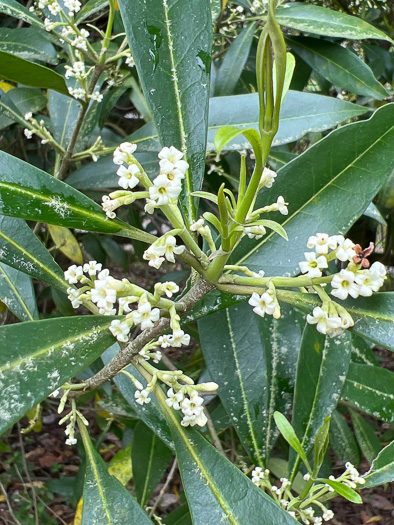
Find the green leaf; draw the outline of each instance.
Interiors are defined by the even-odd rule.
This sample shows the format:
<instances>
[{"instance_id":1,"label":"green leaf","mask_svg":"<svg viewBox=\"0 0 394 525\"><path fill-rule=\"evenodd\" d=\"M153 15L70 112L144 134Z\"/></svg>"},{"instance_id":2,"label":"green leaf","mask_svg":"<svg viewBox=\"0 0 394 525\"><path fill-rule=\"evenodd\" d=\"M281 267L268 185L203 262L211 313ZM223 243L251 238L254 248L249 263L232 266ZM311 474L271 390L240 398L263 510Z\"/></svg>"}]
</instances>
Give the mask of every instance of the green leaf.
<instances>
[{"instance_id":1,"label":"green leaf","mask_svg":"<svg viewBox=\"0 0 394 525\"><path fill-rule=\"evenodd\" d=\"M215 96L231 95L232 94L241 75L248 58L256 27L256 23L251 23L245 27L242 31L233 41L229 47L225 55L221 65L217 73L215 80Z\"/></svg>"},{"instance_id":2,"label":"green leaf","mask_svg":"<svg viewBox=\"0 0 394 525\"><path fill-rule=\"evenodd\" d=\"M289 4L284 7L278 8L276 14L276 18L279 24L294 29L308 33L355 40L366 39L375 39L393 41L386 34L363 20L355 16L351 16L341 12L317 6L309 5L305 5L298 3L294 5Z\"/></svg>"},{"instance_id":3,"label":"green leaf","mask_svg":"<svg viewBox=\"0 0 394 525\"><path fill-rule=\"evenodd\" d=\"M248 141L248 142L253 148L255 152L259 150L260 146L260 137L258 131L254 129L242 129L231 126L224 126L218 130L215 136L215 148L218 154L219 154L230 141L239 135L243 135Z\"/></svg>"},{"instance_id":4,"label":"green leaf","mask_svg":"<svg viewBox=\"0 0 394 525\"><path fill-rule=\"evenodd\" d=\"M324 482L333 488L337 494L341 495L346 499L354 503L359 504L363 503L361 496L354 490L347 486L337 481L331 481L333 480L323 478L321 481Z\"/></svg>"},{"instance_id":5,"label":"green leaf","mask_svg":"<svg viewBox=\"0 0 394 525\"><path fill-rule=\"evenodd\" d=\"M131 3L126 0L120 0L119 4L127 35L146 99L151 107L154 120L163 146L174 146L181 150L190 166L185 178L185 199L183 203L190 223L195 221L195 213L192 192L201 188L205 165L206 138L211 61L212 39L212 20L209 0L195 0L191 2L152 0Z\"/></svg>"},{"instance_id":6,"label":"green leaf","mask_svg":"<svg viewBox=\"0 0 394 525\"><path fill-rule=\"evenodd\" d=\"M51 123L51 130L56 141L66 150L74 131L76 121L81 108L81 104L73 98L64 95L53 90L50 90L48 99L49 105L49 111Z\"/></svg>"},{"instance_id":7,"label":"green leaf","mask_svg":"<svg viewBox=\"0 0 394 525\"><path fill-rule=\"evenodd\" d=\"M314 471L318 472L323 463L327 451L329 440L329 434L331 415L325 418L322 426L317 433L315 438L314 449Z\"/></svg>"},{"instance_id":8,"label":"green leaf","mask_svg":"<svg viewBox=\"0 0 394 525\"><path fill-rule=\"evenodd\" d=\"M180 425L178 415L165 404L165 396L161 390L157 395L160 399L160 405L164 411L173 436L183 484L188 501L193 523L199 524L208 523L221 523L230 525L242 525L263 522L272 525L288 525L297 523L287 512L278 507L274 501L258 488L239 470L226 458L204 439L196 429L186 429Z\"/></svg>"},{"instance_id":9,"label":"green leaf","mask_svg":"<svg viewBox=\"0 0 394 525\"><path fill-rule=\"evenodd\" d=\"M346 422L344 418L338 410L336 410L332 413L330 429L330 445L343 464L350 462L357 467L361 461L361 456L360 451L353 433Z\"/></svg>"},{"instance_id":10,"label":"green leaf","mask_svg":"<svg viewBox=\"0 0 394 525\"><path fill-rule=\"evenodd\" d=\"M274 415L275 422L280 432L284 438L303 461L307 464L308 462L305 452L292 426L288 421L285 416L278 412L275 412Z\"/></svg>"},{"instance_id":11,"label":"green leaf","mask_svg":"<svg viewBox=\"0 0 394 525\"><path fill-rule=\"evenodd\" d=\"M109 6L109 0L89 0L82 8L78 13L76 17L76 22L79 24L91 16L95 15L95 14Z\"/></svg>"},{"instance_id":12,"label":"green leaf","mask_svg":"<svg viewBox=\"0 0 394 525\"><path fill-rule=\"evenodd\" d=\"M132 464L134 483L138 501L143 507L150 498L154 490L160 482L164 475L173 454L173 452L152 432L141 420L134 429L132 449Z\"/></svg>"},{"instance_id":13,"label":"green leaf","mask_svg":"<svg viewBox=\"0 0 394 525\"><path fill-rule=\"evenodd\" d=\"M391 483L394 479L394 441L393 441L383 449L373 461L370 470L366 473L365 478L366 483L362 486L363 488L372 487L386 483Z\"/></svg>"},{"instance_id":14,"label":"green leaf","mask_svg":"<svg viewBox=\"0 0 394 525\"><path fill-rule=\"evenodd\" d=\"M332 234L345 233L364 211L373 198L394 170L394 103L381 108L368 120L347 125L336 130L282 168L272 189L267 189L258 197L256 205L258 208L276 201L278 195L283 195L285 200L289 201L289 214L283 217L278 213L268 215L282 224L290 239L296 239L289 252L288 243L271 233L259 241L244 239L232 259L231 264L247 264L252 271L264 270L267 276L276 275L293 275L299 272L298 262L304 259L304 254L309 236L321 231ZM355 185L360 190L354 193ZM369 176L372 168L374 176Z\"/></svg>"},{"instance_id":15,"label":"green leaf","mask_svg":"<svg viewBox=\"0 0 394 525\"><path fill-rule=\"evenodd\" d=\"M381 444L379 439L376 435L374 430L369 423L367 423L363 416L362 416L353 410L350 410L351 417L354 429L355 434L362 453L369 463L371 464L374 458L380 453L381 449Z\"/></svg>"},{"instance_id":16,"label":"green leaf","mask_svg":"<svg viewBox=\"0 0 394 525\"><path fill-rule=\"evenodd\" d=\"M377 366L372 366L355 363L351 363L343 392L343 396L347 401L358 409L385 422L392 423L394 419L394 373L387 369Z\"/></svg>"},{"instance_id":17,"label":"green leaf","mask_svg":"<svg viewBox=\"0 0 394 525\"><path fill-rule=\"evenodd\" d=\"M0 432L2 433L34 406L96 359L114 340L112 335L108 329L114 317L104 316L86 316L43 320L0 327L0 374L1 382L0 399L1 413Z\"/></svg>"},{"instance_id":18,"label":"green leaf","mask_svg":"<svg viewBox=\"0 0 394 525\"><path fill-rule=\"evenodd\" d=\"M349 49L345 48L340 45L322 39L301 37L287 37L287 42L290 43L292 49L311 67L324 78L336 86L346 90L360 95L371 96L377 100L381 100L388 96L388 92L376 79L371 69L354 53Z\"/></svg>"},{"instance_id":19,"label":"green leaf","mask_svg":"<svg viewBox=\"0 0 394 525\"><path fill-rule=\"evenodd\" d=\"M17 121L23 125L25 124L24 115L28 112L34 113L44 108L47 103L47 99L40 89L32 88L27 88L21 87L10 90L6 93L0 95L0 129L2 129Z\"/></svg>"},{"instance_id":20,"label":"green leaf","mask_svg":"<svg viewBox=\"0 0 394 525\"><path fill-rule=\"evenodd\" d=\"M170 514L166 515L166 525L193 525L191 519L189 508L186 502L178 507L173 511Z\"/></svg>"},{"instance_id":21,"label":"green leaf","mask_svg":"<svg viewBox=\"0 0 394 525\"><path fill-rule=\"evenodd\" d=\"M2 173L2 178L0 182L0 213L7 215L68 227L104 233L111 233L147 242L152 240L153 236L137 229L117 219L109 220L99 205L81 193L37 168L4 152L0 152L0 169Z\"/></svg>"},{"instance_id":22,"label":"green leaf","mask_svg":"<svg viewBox=\"0 0 394 525\"><path fill-rule=\"evenodd\" d=\"M352 356L351 358L353 362L375 366L379 364L379 363L371 347L374 346L370 343L367 343L364 338L358 335L352 330Z\"/></svg>"},{"instance_id":23,"label":"green leaf","mask_svg":"<svg viewBox=\"0 0 394 525\"><path fill-rule=\"evenodd\" d=\"M218 205L218 199L217 195L208 192L202 191L197 191L192 193L193 196L205 199L210 201Z\"/></svg>"},{"instance_id":24,"label":"green leaf","mask_svg":"<svg viewBox=\"0 0 394 525\"><path fill-rule=\"evenodd\" d=\"M115 376L114 381L117 387L123 396L139 417L169 448L173 449L174 445L172 441L172 437L164 416L157 403L152 395L152 402L141 407L136 401L135 396L136 389L133 383L126 375L120 373ZM115 344L104 353L102 358L105 365L119 352L120 348L118 344ZM142 384L146 384L146 382L136 369L131 365L124 369L138 379Z\"/></svg>"},{"instance_id":25,"label":"green leaf","mask_svg":"<svg viewBox=\"0 0 394 525\"><path fill-rule=\"evenodd\" d=\"M36 60L53 64L57 64L58 60L57 53L53 45L45 38L41 32L31 28L24 28L12 29L1 27L0 30L0 49L5 52L10 53L28 61L34 61Z\"/></svg>"},{"instance_id":26,"label":"green leaf","mask_svg":"<svg viewBox=\"0 0 394 525\"><path fill-rule=\"evenodd\" d=\"M104 461L94 447L91 441L85 426L80 425L81 433L86 454L86 469L83 493L83 501L82 520L81 525L91 525L95 523L102 525L113 525L125 523L134 523L140 525L148 525L153 523L148 517L132 496L115 477L109 474L107 466Z\"/></svg>"},{"instance_id":27,"label":"green leaf","mask_svg":"<svg viewBox=\"0 0 394 525\"><path fill-rule=\"evenodd\" d=\"M33 87L38 87L48 89L53 89L59 92L70 96L64 78L53 70L21 58L12 54L0 51L0 74L1 78L9 80Z\"/></svg>"},{"instance_id":28,"label":"green leaf","mask_svg":"<svg viewBox=\"0 0 394 525\"><path fill-rule=\"evenodd\" d=\"M28 23L41 28L44 29L44 25L42 21L34 14L30 12L27 8L22 5L16 0L2 0L0 3L0 12L7 16L11 16Z\"/></svg>"},{"instance_id":29,"label":"green leaf","mask_svg":"<svg viewBox=\"0 0 394 525\"><path fill-rule=\"evenodd\" d=\"M351 352L351 337L349 332L334 338L325 337L317 331L315 326L307 324L304 329L302 342L297 367L297 372L293 405L292 425L307 455L311 452L316 437L326 418L331 416L339 401L349 367ZM294 454L290 453L290 463L292 471L293 478L298 467Z\"/></svg>"},{"instance_id":30,"label":"green leaf","mask_svg":"<svg viewBox=\"0 0 394 525\"><path fill-rule=\"evenodd\" d=\"M32 283L31 278L25 274L9 266L0 263L0 299L21 321L31 321L39 319L34 289Z\"/></svg>"},{"instance_id":31,"label":"green leaf","mask_svg":"<svg viewBox=\"0 0 394 525\"><path fill-rule=\"evenodd\" d=\"M65 292L69 285L64 279L64 275L62 270L55 262L50 254L32 231L23 220L4 216L0 216L0 261L5 263L30 276L48 283Z\"/></svg>"}]
</instances>

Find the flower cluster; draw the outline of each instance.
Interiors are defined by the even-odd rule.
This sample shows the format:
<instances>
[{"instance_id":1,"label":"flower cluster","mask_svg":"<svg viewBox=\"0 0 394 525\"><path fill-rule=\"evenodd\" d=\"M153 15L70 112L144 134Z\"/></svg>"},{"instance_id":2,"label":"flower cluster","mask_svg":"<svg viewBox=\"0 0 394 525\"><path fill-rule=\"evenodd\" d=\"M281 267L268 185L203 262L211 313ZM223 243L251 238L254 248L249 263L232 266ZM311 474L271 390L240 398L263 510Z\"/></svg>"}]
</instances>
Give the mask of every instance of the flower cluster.
<instances>
[{"instance_id":1,"label":"flower cluster","mask_svg":"<svg viewBox=\"0 0 394 525\"><path fill-rule=\"evenodd\" d=\"M59 425L61 425L68 421L67 427L66 425L65 433L68 437L65 442L66 445L72 446L77 444L77 440L75 436L75 429L78 418L81 423L86 426L90 425L86 419L83 415L77 408L76 403L73 398L71 401L71 409L69 413L59 421ZM60 400L58 408L58 414L62 413L65 407L72 385L67 382L62 388L64 392ZM52 392L52 397L56 397L59 393L59 391Z\"/></svg>"},{"instance_id":2,"label":"flower cluster","mask_svg":"<svg viewBox=\"0 0 394 525\"><path fill-rule=\"evenodd\" d=\"M170 147L164 147L158 154L159 159L160 173L153 181L153 185L149 189L149 194L150 200L154 201L157 206L167 205L174 202L178 198L182 188L181 182L184 177L189 166L187 162L183 160L183 153L172 146Z\"/></svg>"},{"instance_id":3,"label":"flower cluster","mask_svg":"<svg viewBox=\"0 0 394 525\"><path fill-rule=\"evenodd\" d=\"M143 254L143 258L148 261L148 265L153 267L159 269L165 259L171 263L175 263L174 254L179 255L183 253L185 249L184 245L178 246L176 244L176 238L170 234L166 234L157 241L150 246Z\"/></svg>"},{"instance_id":4,"label":"flower cluster","mask_svg":"<svg viewBox=\"0 0 394 525\"><path fill-rule=\"evenodd\" d=\"M357 489L357 485L362 485L366 482L364 478L360 476L358 471L352 463L348 462L345 464L346 470L340 477L336 478L333 476L328 477L330 480L340 482L344 484L353 489Z\"/></svg>"},{"instance_id":5,"label":"flower cluster","mask_svg":"<svg viewBox=\"0 0 394 525\"><path fill-rule=\"evenodd\" d=\"M188 387L181 387L180 390L176 391L172 388L168 389L166 402L168 406L173 408L175 410L181 410L183 414L183 418L181 422L181 426L193 426L197 425L203 427L207 422L207 418L205 414L203 405L204 401L202 397L198 395L197 391Z\"/></svg>"}]
</instances>

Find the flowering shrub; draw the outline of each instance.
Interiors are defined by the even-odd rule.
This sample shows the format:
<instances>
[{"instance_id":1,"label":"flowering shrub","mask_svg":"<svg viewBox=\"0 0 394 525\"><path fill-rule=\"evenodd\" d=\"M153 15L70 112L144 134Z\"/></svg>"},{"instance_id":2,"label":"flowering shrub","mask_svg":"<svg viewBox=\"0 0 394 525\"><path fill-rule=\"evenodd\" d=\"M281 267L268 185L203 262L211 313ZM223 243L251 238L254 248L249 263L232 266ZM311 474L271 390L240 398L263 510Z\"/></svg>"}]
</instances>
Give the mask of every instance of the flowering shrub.
<instances>
[{"instance_id":1,"label":"flowering shrub","mask_svg":"<svg viewBox=\"0 0 394 525\"><path fill-rule=\"evenodd\" d=\"M34 408L34 414L24 432L35 426L49 395L56 400L68 446L76 446L81 438L86 454L82 523L175 523L178 509L167 515L158 507L178 464L187 503L181 505L193 523L269 524L320 523L332 520L331 498L339 495L354 503L362 503L361 489L393 480L393 443L376 447L377 437L361 413L390 424L394 416L393 372L378 366L370 342L393 349L393 293L381 291L389 286L389 253L382 256L382 228L361 239L356 229L345 235L367 210L388 226L372 201L389 178L394 166L393 104L388 103L390 95L359 56L331 40L390 39L381 30L355 17L318 6L276 2L226 3L204 0L178 2L174 0L118 1L38 0L28 9L13 0L4 0L2 11L32 25L31 33L15 33L13 39L34 38L41 42L32 63L4 48L0 77L13 82L0 99L4 128L24 143L23 155L0 152L0 219L1 299L22 323L10 323L0 329L1 432L5 432ZM107 428L124 437L127 429L133 432L133 494L110 475L92 440L89 406L100 400L110 417ZM327 62L335 63L326 80L352 92L356 65L361 79L353 91L364 97L351 104L340 91L337 98L311 93L313 78L305 91L292 89L301 70L288 46L307 64L313 63L320 82ZM147 123L129 136L115 117L129 93L134 105ZM356 431L374 435L373 445L359 444L371 467L367 474L358 473L359 449L346 421L351 418ZM56 308L38 313L35 292L48 293L30 279L50 284ZM153 506L146 506L174 456L170 474ZM333 475L328 452L330 441L344 472ZM372 117L356 120L322 136L324 132L372 110ZM255 53L251 85L232 94L246 79ZM303 138L312 132L321 134L311 146ZM133 270L129 272L126 251L132 251ZM127 410L116 404L120 394L127 402ZM295 30L327 38L302 37ZM55 70L40 65L40 60L57 66ZM218 30L213 41L212 16Z\"/></svg>"}]
</instances>

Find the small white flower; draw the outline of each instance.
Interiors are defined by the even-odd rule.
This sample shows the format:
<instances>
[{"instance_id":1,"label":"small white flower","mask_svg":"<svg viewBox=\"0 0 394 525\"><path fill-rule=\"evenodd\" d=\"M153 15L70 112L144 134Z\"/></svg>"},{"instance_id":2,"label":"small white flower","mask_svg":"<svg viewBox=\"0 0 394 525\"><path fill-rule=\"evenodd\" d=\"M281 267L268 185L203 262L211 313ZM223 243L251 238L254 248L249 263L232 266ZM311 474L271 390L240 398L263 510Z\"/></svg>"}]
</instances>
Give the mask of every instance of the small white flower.
<instances>
[{"instance_id":1,"label":"small white flower","mask_svg":"<svg viewBox=\"0 0 394 525\"><path fill-rule=\"evenodd\" d=\"M96 91L92 93L89 97L90 99L95 101L99 103L102 102L103 98L103 96L97 89Z\"/></svg>"},{"instance_id":2,"label":"small white flower","mask_svg":"<svg viewBox=\"0 0 394 525\"><path fill-rule=\"evenodd\" d=\"M105 308L103 309L113 308L113 305L116 301L116 290L109 288L106 280L101 280L99 279L95 281L94 286L91 290L91 298L92 302L96 303L99 308Z\"/></svg>"},{"instance_id":3,"label":"small white flower","mask_svg":"<svg viewBox=\"0 0 394 525\"><path fill-rule=\"evenodd\" d=\"M153 214L155 209L158 207L157 202L151 199L146 199L146 203L144 207L144 211L149 214Z\"/></svg>"},{"instance_id":4,"label":"small white flower","mask_svg":"<svg viewBox=\"0 0 394 525\"><path fill-rule=\"evenodd\" d=\"M387 270L385 266L382 263L378 262L374 262L371 266L369 270L370 272L371 273L379 277L384 280L385 279L387 274Z\"/></svg>"},{"instance_id":5,"label":"small white flower","mask_svg":"<svg viewBox=\"0 0 394 525\"><path fill-rule=\"evenodd\" d=\"M28 112L24 114L24 119L27 121L32 118L32 112Z\"/></svg>"},{"instance_id":6,"label":"small white flower","mask_svg":"<svg viewBox=\"0 0 394 525\"><path fill-rule=\"evenodd\" d=\"M204 227L204 220L205 219L201 218L194 223L190 225L190 231L197 232Z\"/></svg>"},{"instance_id":7,"label":"small white flower","mask_svg":"<svg viewBox=\"0 0 394 525\"><path fill-rule=\"evenodd\" d=\"M82 305L82 301L79 298L80 294L79 290L74 289L70 287L70 288L67 289L68 298L72 305L75 309Z\"/></svg>"},{"instance_id":8,"label":"small white flower","mask_svg":"<svg viewBox=\"0 0 394 525\"><path fill-rule=\"evenodd\" d=\"M165 245L160 247L163 251L163 254L167 260L168 261L174 263L175 263L175 261L174 254L179 255L183 253L186 247L182 245L177 247L176 243L176 239L173 235L168 235L165 241Z\"/></svg>"},{"instance_id":9,"label":"small white flower","mask_svg":"<svg viewBox=\"0 0 394 525\"><path fill-rule=\"evenodd\" d=\"M190 336L189 334L185 334L183 330L175 330L172 335L171 334L169 338L170 346L173 347L181 347L182 345L187 346L190 344Z\"/></svg>"},{"instance_id":10,"label":"small white flower","mask_svg":"<svg viewBox=\"0 0 394 525\"><path fill-rule=\"evenodd\" d=\"M133 320L135 324L140 324L142 331L149 328L153 327L155 322L159 320L160 314L160 310L157 308L152 309L151 304L147 301L139 305L137 310L132 313Z\"/></svg>"},{"instance_id":11,"label":"small white flower","mask_svg":"<svg viewBox=\"0 0 394 525\"><path fill-rule=\"evenodd\" d=\"M331 282L332 289L331 294L336 297L342 300L346 300L349 294L354 298L358 297L360 292L360 288L355 281L355 275L353 272L343 269L339 273L334 276Z\"/></svg>"},{"instance_id":12,"label":"small white flower","mask_svg":"<svg viewBox=\"0 0 394 525\"><path fill-rule=\"evenodd\" d=\"M151 398L149 396L149 392L145 389L141 390L137 390L134 395L135 395L136 402L141 405L148 404L151 400Z\"/></svg>"},{"instance_id":13,"label":"small white flower","mask_svg":"<svg viewBox=\"0 0 394 525\"><path fill-rule=\"evenodd\" d=\"M192 426L194 426L196 423L196 417L194 416L184 416L181 422L181 425L185 427Z\"/></svg>"},{"instance_id":14,"label":"small white flower","mask_svg":"<svg viewBox=\"0 0 394 525\"><path fill-rule=\"evenodd\" d=\"M265 166L261 177L259 186L260 188L264 187L268 188L272 188L274 181L277 176L276 172L266 167Z\"/></svg>"},{"instance_id":15,"label":"small white flower","mask_svg":"<svg viewBox=\"0 0 394 525\"><path fill-rule=\"evenodd\" d=\"M184 178L186 172L189 167L189 165L186 161L182 160L184 154L175 148L174 146L169 147L171 148L165 147L160 151L158 155L160 159L160 169L161 173L166 174L171 174L175 177Z\"/></svg>"},{"instance_id":16,"label":"small white flower","mask_svg":"<svg viewBox=\"0 0 394 525\"><path fill-rule=\"evenodd\" d=\"M64 272L64 277L66 281L70 284L75 284L79 281L80 281L83 276L83 268L82 266L72 265Z\"/></svg>"},{"instance_id":17,"label":"small white flower","mask_svg":"<svg viewBox=\"0 0 394 525\"><path fill-rule=\"evenodd\" d=\"M143 259L148 261L148 265L157 269L159 269L164 261L164 257L162 257L163 253L163 250L159 247L154 246L150 246L144 253L143 255Z\"/></svg>"},{"instance_id":18,"label":"small white flower","mask_svg":"<svg viewBox=\"0 0 394 525\"><path fill-rule=\"evenodd\" d=\"M137 148L136 144L127 142L120 144L115 150L113 154L113 162L118 165L120 165L124 162L126 163L133 162L133 155Z\"/></svg>"},{"instance_id":19,"label":"small white flower","mask_svg":"<svg viewBox=\"0 0 394 525\"><path fill-rule=\"evenodd\" d=\"M299 263L299 265L301 272L310 278L317 278L322 276L322 270L328 267L327 259L323 256L317 256L315 252L305 252L304 255L306 260Z\"/></svg>"},{"instance_id":20,"label":"small white flower","mask_svg":"<svg viewBox=\"0 0 394 525\"><path fill-rule=\"evenodd\" d=\"M71 446L75 445L76 443L77 445L77 439L75 438L68 438L67 440L66 438L65 444Z\"/></svg>"},{"instance_id":21,"label":"small white flower","mask_svg":"<svg viewBox=\"0 0 394 525\"><path fill-rule=\"evenodd\" d=\"M170 298L174 295L173 294L178 292L179 290L179 286L175 283L171 281L167 281L167 282L162 283L162 288L165 294L168 298Z\"/></svg>"},{"instance_id":22,"label":"small white flower","mask_svg":"<svg viewBox=\"0 0 394 525\"><path fill-rule=\"evenodd\" d=\"M141 172L136 164L132 164L125 168L122 164L118 169L116 173L119 177L118 183L121 188L128 189L132 189L139 184L139 179L135 176Z\"/></svg>"},{"instance_id":23,"label":"small white flower","mask_svg":"<svg viewBox=\"0 0 394 525\"><path fill-rule=\"evenodd\" d=\"M171 387L167 392L167 396L166 403L168 406L173 408L176 410L180 410L181 407L180 404L184 399L184 395L180 392L175 393L173 389Z\"/></svg>"},{"instance_id":24,"label":"small white flower","mask_svg":"<svg viewBox=\"0 0 394 525\"><path fill-rule=\"evenodd\" d=\"M342 236L336 236L338 243L338 248L336 254L336 258L343 262L347 261L351 261L356 254L355 250L353 249L355 245L350 239L346 239Z\"/></svg>"},{"instance_id":25,"label":"small white flower","mask_svg":"<svg viewBox=\"0 0 394 525\"><path fill-rule=\"evenodd\" d=\"M75 12L76 14L81 8L81 3L78 1L80 0L64 0L64 4L67 9L69 9L69 16L73 16Z\"/></svg>"},{"instance_id":26,"label":"small white flower","mask_svg":"<svg viewBox=\"0 0 394 525\"><path fill-rule=\"evenodd\" d=\"M96 272L101 272L102 268L102 264L100 263L96 263L98 262L94 260L87 263L85 263L83 267L83 271L91 276L94 276L98 273Z\"/></svg>"},{"instance_id":27,"label":"small white flower","mask_svg":"<svg viewBox=\"0 0 394 525\"><path fill-rule=\"evenodd\" d=\"M80 32L82 37L86 39L87 38L88 38L90 34L89 31L88 31L85 29L81 29Z\"/></svg>"},{"instance_id":28,"label":"small white flower","mask_svg":"<svg viewBox=\"0 0 394 525\"><path fill-rule=\"evenodd\" d=\"M326 311L319 306L313 309L313 315L307 314L307 322L310 324L317 324L316 328L320 333L330 335L332 331L340 328L342 323L340 317L329 317Z\"/></svg>"},{"instance_id":29,"label":"small white flower","mask_svg":"<svg viewBox=\"0 0 394 525\"><path fill-rule=\"evenodd\" d=\"M309 481L311 477L309 473L308 473L304 475L303 478L305 481Z\"/></svg>"},{"instance_id":30,"label":"small white flower","mask_svg":"<svg viewBox=\"0 0 394 525\"><path fill-rule=\"evenodd\" d=\"M111 200L110 196L104 195L102 198L102 208L105 213L106 213L107 217L112 219L116 218L116 214L113 212L119 207L119 203L117 199Z\"/></svg>"},{"instance_id":31,"label":"small white flower","mask_svg":"<svg viewBox=\"0 0 394 525\"><path fill-rule=\"evenodd\" d=\"M71 43L72 46L84 51L87 51L87 44L86 39L85 37L81 35L82 36L77 36Z\"/></svg>"},{"instance_id":32,"label":"small white flower","mask_svg":"<svg viewBox=\"0 0 394 525\"><path fill-rule=\"evenodd\" d=\"M261 225L256 225L258 226L245 227L244 231L250 239L254 238L257 240L263 237L266 233L266 229Z\"/></svg>"},{"instance_id":33,"label":"small white flower","mask_svg":"<svg viewBox=\"0 0 394 525\"><path fill-rule=\"evenodd\" d=\"M324 255L328 254L329 249L334 250L337 245L337 241L335 236L329 237L329 235L325 233L317 233L316 235L310 236L307 243L307 247L311 249L315 248L317 255Z\"/></svg>"},{"instance_id":34,"label":"small white flower","mask_svg":"<svg viewBox=\"0 0 394 525\"><path fill-rule=\"evenodd\" d=\"M116 309L111 307L114 305L111 303L107 303L105 307L99 308L99 314L108 316L111 315L111 316L116 315Z\"/></svg>"},{"instance_id":35,"label":"small white flower","mask_svg":"<svg viewBox=\"0 0 394 525\"><path fill-rule=\"evenodd\" d=\"M200 414L203 410L204 399L196 394L189 398L184 398L181 404L181 408L183 413L187 416L196 416Z\"/></svg>"},{"instance_id":36,"label":"small white flower","mask_svg":"<svg viewBox=\"0 0 394 525\"><path fill-rule=\"evenodd\" d=\"M359 294L365 297L370 297L373 292L377 292L382 285L383 281L381 277L377 274L373 273L369 270L361 270L356 273L355 280L358 286Z\"/></svg>"},{"instance_id":37,"label":"small white flower","mask_svg":"<svg viewBox=\"0 0 394 525\"><path fill-rule=\"evenodd\" d=\"M55 28L55 25L49 18L45 18L44 20L44 24L46 31L50 32L51 31Z\"/></svg>"},{"instance_id":38,"label":"small white flower","mask_svg":"<svg viewBox=\"0 0 394 525\"><path fill-rule=\"evenodd\" d=\"M182 189L181 185L178 179L170 180L167 175L161 174L153 180L153 185L149 189L150 198L155 201L156 201L158 206L166 205L170 203L170 199L177 199Z\"/></svg>"},{"instance_id":39,"label":"small white flower","mask_svg":"<svg viewBox=\"0 0 394 525\"><path fill-rule=\"evenodd\" d=\"M122 321L117 319L112 321L109 329L113 335L118 341L123 342L127 342L129 338L128 337L128 336L130 332L130 327L126 321Z\"/></svg>"},{"instance_id":40,"label":"small white flower","mask_svg":"<svg viewBox=\"0 0 394 525\"><path fill-rule=\"evenodd\" d=\"M324 521L329 521L333 519L334 518L334 514L331 510L327 510L323 513L323 517Z\"/></svg>"},{"instance_id":41,"label":"small white flower","mask_svg":"<svg viewBox=\"0 0 394 525\"><path fill-rule=\"evenodd\" d=\"M273 299L271 295L265 292L260 296L255 292L254 292L248 302L252 306L254 306L253 310L258 316L264 317L266 313L270 315L274 313L276 309L276 304Z\"/></svg>"},{"instance_id":42,"label":"small white flower","mask_svg":"<svg viewBox=\"0 0 394 525\"><path fill-rule=\"evenodd\" d=\"M152 354L153 362L157 364L158 363L161 361L162 357L162 353L158 350L153 353Z\"/></svg>"},{"instance_id":43,"label":"small white flower","mask_svg":"<svg viewBox=\"0 0 394 525\"><path fill-rule=\"evenodd\" d=\"M30 129L26 128L24 130L24 134L27 139L31 139L33 135L33 133Z\"/></svg>"},{"instance_id":44,"label":"small white flower","mask_svg":"<svg viewBox=\"0 0 394 525\"><path fill-rule=\"evenodd\" d=\"M277 203L272 206L274 206L276 211L278 211L283 215L288 215L288 211L287 204L289 204L285 202L283 196L279 196L277 199Z\"/></svg>"},{"instance_id":45,"label":"small white flower","mask_svg":"<svg viewBox=\"0 0 394 525\"><path fill-rule=\"evenodd\" d=\"M158 340L159 343L162 348L167 348L171 346L171 342L170 335L162 335L164 336L160 336Z\"/></svg>"},{"instance_id":46,"label":"small white flower","mask_svg":"<svg viewBox=\"0 0 394 525\"><path fill-rule=\"evenodd\" d=\"M59 4L55 1L56 2L53 2L48 5L48 9L52 15L56 16L60 11L61 9Z\"/></svg>"},{"instance_id":47,"label":"small white flower","mask_svg":"<svg viewBox=\"0 0 394 525\"><path fill-rule=\"evenodd\" d=\"M125 62L127 66L131 68L135 66L135 62L132 56L129 56L127 57Z\"/></svg>"}]
</instances>

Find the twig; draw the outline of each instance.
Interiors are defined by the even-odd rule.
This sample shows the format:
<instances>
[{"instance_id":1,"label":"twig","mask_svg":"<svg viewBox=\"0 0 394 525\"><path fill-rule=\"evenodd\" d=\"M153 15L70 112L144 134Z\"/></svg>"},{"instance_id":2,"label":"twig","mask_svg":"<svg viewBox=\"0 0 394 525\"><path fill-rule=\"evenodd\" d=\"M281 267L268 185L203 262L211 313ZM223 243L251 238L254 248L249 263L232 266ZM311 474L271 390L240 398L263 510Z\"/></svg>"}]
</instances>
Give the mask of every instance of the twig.
<instances>
[{"instance_id":1,"label":"twig","mask_svg":"<svg viewBox=\"0 0 394 525\"><path fill-rule=\"evenodd\" d=\"M34 513L36 524L39 525L39 520L37 504L37 496L34 485L31 478L26 460L25 454L25 450L23 441L23 437L21 432L20 423L17 424L19 439L19 443L21 451L23 468L30 487L32 492Z\"/></svg>"},{"instance_id":2,"label":"twig","mask_svg":"<svg viewBox=\"0 0 394 525\"><path fill-rule=\"evenodd\" d=\"M21 525L21 524L14 514L13 510L9 501L8 495L1 481L0 482L0 488L5 498L6 503L8 508L8 510L11 516L14 520L14 521L17 525Z\"/></svg>"},{"instance_id":3,"label":"twig","mask_svg":"<svg viewBox=\"0 0 394 525\"><path fill-rule=\"evenodd\" d=\"M213 421L207 409L204 410L205 415L207 418L207 424L209 432L212 438L213 444L218 451L224 456L226 457L226 455L223 448L215 428L213 422Z\"/></svg>"},{"instance_id":4,"label":"twig","mask_svg":"<svg viewBox=\"0 0 394 525\"><path fill-rule=\"evenodd\" d=\"M62 525L67 525L67 523L63 520L59 514L58 514L46 504L42 498L38 495L37 496L37 497L39 500L49 512L53 514L54 517L60 521Z\"/></svg>"},{"instance_id":5,"label":"twig","mask_svg":"<svg viewBox=\"0 0 394 525\"><path fill-rule=\"evenodd\" d=\"M152 508L149 513L149 517L151 518L154 514L164 495L166 491L174 476L177 465L177 461L178 460L174 459L171 469L165 482Z\"/></svg>"}]
</instances>

